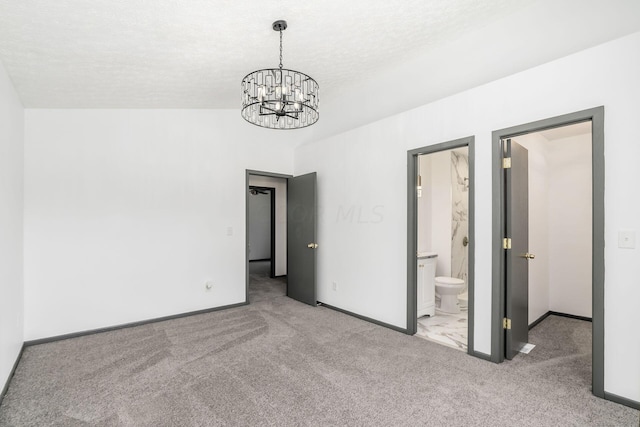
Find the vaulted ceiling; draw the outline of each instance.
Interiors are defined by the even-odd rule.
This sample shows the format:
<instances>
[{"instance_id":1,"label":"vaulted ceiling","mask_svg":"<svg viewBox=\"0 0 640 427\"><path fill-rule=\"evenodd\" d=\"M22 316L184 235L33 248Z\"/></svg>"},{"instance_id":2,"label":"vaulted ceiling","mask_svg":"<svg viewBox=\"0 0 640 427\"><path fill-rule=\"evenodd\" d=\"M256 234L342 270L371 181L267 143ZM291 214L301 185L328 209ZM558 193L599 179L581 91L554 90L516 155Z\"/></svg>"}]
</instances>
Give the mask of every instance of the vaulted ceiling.
<instances>
[{"instance_id":1,"label":"vaulted ceiling","mask_svg":"<svg viewBox=\"0 0 640 427\"><path fill-rule=\"evenodd\" d=\"M0 0L0 58L26 108L239 108L241 78L251 70L278 65L278 34L270 28L273 21L286 18L290 27L284 32L284 67L306 71L320 83L322 113L344 107L373 109L359 104L358 95L375 87L380 104L370 115L352 117L355 123L402 110L530 67L603 42L640 30L640 3L636 0L407 0L333 0L311 1L287 0ZM395 86L415 87L416 95L398 97L385 108L385 97L392 98Z\"/></svg>"}]
</instances>

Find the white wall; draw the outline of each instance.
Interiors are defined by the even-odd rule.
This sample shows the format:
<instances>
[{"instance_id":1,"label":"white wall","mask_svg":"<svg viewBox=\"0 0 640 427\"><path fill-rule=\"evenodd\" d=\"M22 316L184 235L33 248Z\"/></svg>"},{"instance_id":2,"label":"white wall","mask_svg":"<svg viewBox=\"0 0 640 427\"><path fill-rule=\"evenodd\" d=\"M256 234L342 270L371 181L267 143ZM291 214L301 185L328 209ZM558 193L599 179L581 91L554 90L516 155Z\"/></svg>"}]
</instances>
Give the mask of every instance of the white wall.
<instances>
[{"instance_id":1,"label":"white wall","mask_svg":"<svg viewBox=\"0 0 640 427\"><path fill-rule=\"evenodd\" d=\"M287 184L287 180L283 178L278 178L254 175L250 175L250 185L269 187L276 188L276 227L275 234L276 240L275 244L276 258L275 272L276 276L287 275ZM270 173L275 171L266 171Z\"/></svg>"},{"instance_id":2,"label":"white wall","mask_svg":"<svg viewBox=\"0 0 640 427\"><path fill-rule=\"evenodd\" d=\"M25 120L25 196L24 227L25 296L25 339L30 340L241 302L245 302L245 219L246 169L291 173L294 143L291 137L249 125L233 110L27 110ZM213 289L206 293L204 283L213 280Z\"/></svg>"},{"instance_id":3,"label":"white wall","mask_svg":"<svg viewBox=\"0 0 640 427\"><path fill-rule=\"evenodd\" d=\"M417 240L417 253L431 251L432 245L432 235L431 224L433 223L432 208L433 187L431 178L432 174L432 155L422 155L418 157L418 174L421 178L421 196L417 198L417 229L418 233Z\"/></svg>"},{"instance_id":4,"label":"white wall","mask_svg":"<svg viewBox=\"0 0 640 427\"><path fill-rule=\"evenodd\" d=\"M422 178L423 196L418 201L418 252L434 252L438 254L436 270L436 276L451 276L452 202L451 151L447 150L420 156L419 157Z\"/></svg>"},{"instance_id":5,"label":"white wall","mask_svg":"<svg viewBox=\"0 0 640 427\"><path fill-rule=\"evenodd\" d=\"M24 128L24 110L2 63L0 63L0 391L4 387L22 346L23 341L24 297L23 286L23 192Z\"/></svg>"},{"instance_id":6,"label":"white wall","mask_svg":"<svg viewBox=\"0 0 640 427\"><path fill-rule=\"evenodd\" d=\"M548 140L538 132L516 137L514 141L520 144L528 150L529 170L529 252L535 254L535 259L529 262L529 276L528 280L529 290L529 300L528 323L531 324L549 311L549 264L550 260L549 251L550 246L549 223L550 214L549 195L549 174L548 157L546 152Z\"/></svg>"},{"instance_id":7,"label":"white wall","mask_svg":"<svg viewBox=\"0 0 640 427\"><path fill-rule=\"evenodd\" d=\"M262 260L271 258L271 195L268 191L266 194L260 193L249 195L248 200L249 205L248 210L248 218L249 230L248 232L249 260Z\"/></svg>"},{"instance_id":8,"label":"white wall","mask_svg":"<svg viewBox=\"0 0 640 427\"><path fill-rule=\"evenodd\" d=\"M592 200L591 134L554 140L548 147L550 166L549 205L556 212L549 215L549 306L552 311L588 317L592 316Z\"/></svg>"},{"instance_id":9,"label":"white wall","mask_svg":"<svg viewBox=\"0 0 640 427\"><path fill-rule=\"evenodd\" d=\"M298 148L295 159L295 174L318 171L318 200L322 210L318 230L321 248L318 252L318 298L326 303L400 327L406 327L406 244L407 150L471 135L476 136L475 187L475 241L475 351L490 354L491 330L491 230L492 224L491 131L601 105L605 106L606 209L605 216L605 358L605 391L640 402L640 390L631 378L640 378L640 339L628 339L637 336L636 326L640 323L640 313L635 306L640 298L640 289L630 278L639 277L638 249L618 249L615 245L618 229L639 229L640 199L628 196L635 193L640 171L635 165L640 153L635 122L640 113L640 54L640 32L458 94ZM361 222L338 214L354 206L366 215ZM343 281L339 291L331 291L331 281ZM385 95L403 97L404 93L399 89Z\"/></svg>"},{"instance_id":10,"label":"white wall","mask_svg":"<svg viewBox=\"0 0 640 427\"><path fill-rule=\"evenodd\" d=\"M592 317L592 257L591 134L550 140L538 133L532 133L514 139L528 150L529 156L529 251L537 256L529 262L529 324L549 311L553 311L587 317Z\"/></svg>"}]
</instances>

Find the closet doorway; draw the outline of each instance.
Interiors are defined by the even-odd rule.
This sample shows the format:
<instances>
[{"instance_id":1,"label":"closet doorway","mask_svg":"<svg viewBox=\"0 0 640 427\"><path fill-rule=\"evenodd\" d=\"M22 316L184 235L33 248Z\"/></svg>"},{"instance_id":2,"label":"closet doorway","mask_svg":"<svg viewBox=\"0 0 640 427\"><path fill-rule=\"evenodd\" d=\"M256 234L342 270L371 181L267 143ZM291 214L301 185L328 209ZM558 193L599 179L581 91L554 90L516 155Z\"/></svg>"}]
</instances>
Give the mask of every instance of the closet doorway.
<instances>
[{"instance_id":1,"label":"closet doorway","mask_svg":"<svg viewBox=\"0 0 640 427\"><path fill-rule=\"evenodd\" d=\"M493 277L500 279L493 281L492 360L498 362L516 357L520 353L529 351L528 340L529 329L542 321L551 313L586 320L591 316L591 378L593 395L604 397L604 107L583 111L493 132ZM565 164L556 165L557 158L563 156ZM557 204L564 205L564 211L558 214ZM554 260L560 256L564 257L564 263Z\"/></svg>"}]
</instances>

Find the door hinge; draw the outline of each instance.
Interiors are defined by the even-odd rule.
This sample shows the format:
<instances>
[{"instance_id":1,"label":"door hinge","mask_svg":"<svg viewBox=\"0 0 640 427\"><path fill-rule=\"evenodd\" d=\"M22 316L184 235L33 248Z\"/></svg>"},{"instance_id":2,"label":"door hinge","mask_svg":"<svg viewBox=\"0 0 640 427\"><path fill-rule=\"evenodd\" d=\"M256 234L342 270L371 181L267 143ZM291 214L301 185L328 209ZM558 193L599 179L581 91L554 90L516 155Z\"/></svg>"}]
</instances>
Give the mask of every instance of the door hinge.
<instances>
[{"instance_id":1,"label":"door hinge","mask_svg":"<svg viewBox=\"0 0 640 427\"><path fill-rule=\"evenodd\" d=\"M511 328L511 319L505 317L504 319L503 317L503 329L510 330Z\"/></svg>"},{"instance_id":2,"label":"door hinge","mask_svg":"<svg viewBox=\"0 0 640 427\"><path fill-rule=\"evenodd\" d=\"M503 241L503 249L511 249L512 245L511 238L504 238Z\"/></svg>"},{"instance_id":3,"label":"door hinge","mask_svg":"<svg viewBox=\"0 0 640 427\"><path fill-rule=\"evenodd\" d=\"M502 165L503 169L510 169L511 167L511 158L509 157L507 157L502 159Z\"/></svg>"}]
</instances>

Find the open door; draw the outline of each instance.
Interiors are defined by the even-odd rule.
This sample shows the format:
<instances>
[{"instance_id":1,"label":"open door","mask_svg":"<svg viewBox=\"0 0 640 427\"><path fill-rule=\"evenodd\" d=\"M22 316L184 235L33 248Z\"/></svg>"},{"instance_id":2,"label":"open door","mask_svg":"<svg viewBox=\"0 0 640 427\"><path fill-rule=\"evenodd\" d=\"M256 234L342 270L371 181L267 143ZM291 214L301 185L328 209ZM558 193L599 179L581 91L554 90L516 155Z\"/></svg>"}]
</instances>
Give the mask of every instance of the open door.
<instances>
[{"instance_id":1,"label":"open door","mask_svg":"<svg viewBox=\"0 0 640 427\"><path fill-rule=\"evenodd\" d=\"M508 139L503 141L504 160L509 159L504 163L505 177L505 204L506 234L507 238L505 244L506 287L505 294L505 330L506 336L505 355L506 359L513 359L528 341L528 260L530 256L528 249L528 151L517 143Z\"/></svg>"},{"instance_id":2,"label":"open door","mask_svg":"<svg viewBox=\"0 0 640 427\"><path fill-rule=\"evenodd\" d=\"M316 172L288 179L287 224L287 281L287 296L307 304L315 306L317 302L316 297L316 250L318 246L316 242L316 214L317 210L316 193Z\"/></svg>"}]
</instances>

